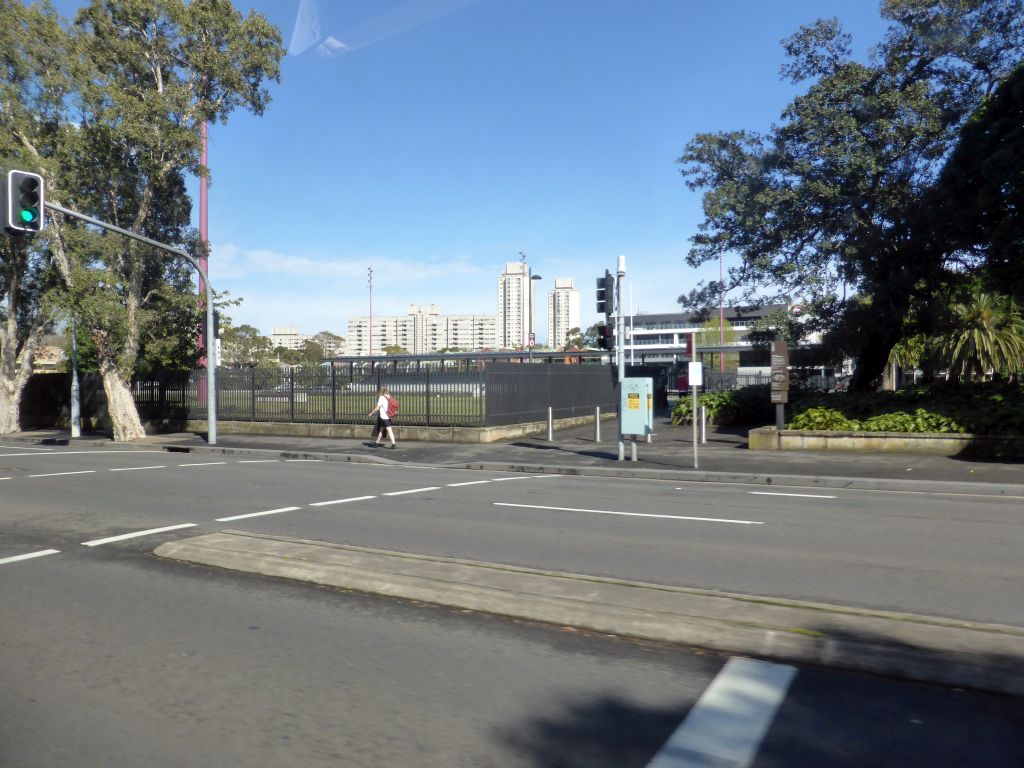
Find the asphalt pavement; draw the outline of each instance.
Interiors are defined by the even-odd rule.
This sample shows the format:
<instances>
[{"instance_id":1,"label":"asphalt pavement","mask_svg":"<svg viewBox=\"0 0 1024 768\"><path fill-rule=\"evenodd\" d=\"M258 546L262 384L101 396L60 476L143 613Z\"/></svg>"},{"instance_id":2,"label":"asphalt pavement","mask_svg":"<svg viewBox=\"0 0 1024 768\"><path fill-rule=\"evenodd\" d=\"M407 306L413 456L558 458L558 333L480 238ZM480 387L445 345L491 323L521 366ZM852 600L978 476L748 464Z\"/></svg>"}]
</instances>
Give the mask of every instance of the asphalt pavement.
<instances>
[{"instance_id":1,"label":"asphalt pavement","mask_svg":"<svg viewBox=\"0 0 1024 768\"><path fill-rule=\"evenodd\" d=\"M306 541L225 532L162 544L156 553L167 558L559 624L758 657L805 662L989 691L1024 695L1024 628L951 621L928 616L872 611L556 573ZM619 461L613 424L603 424L604 442L596 442L593 426L557 431L549 442L545 435L489 444L455 444L401 440L397 449L375 448L366 440L220 434L217 446L209 446L201 435L184 433L149 436L138 446L193 453L246 453L357 462L398 463L510 471L654 478L685 482L719 482L790 486L837 487L964 495L965 505L973 495L1001 497L1024 513L1024 463L916 455L821 452L754 452L747 450L745 430L712 430L698 448L696 470L690 426L676 427L663 417L651 442L638 442L634 462L632 442L625 445L625 461ZM68 439L65 433L23 433L17 439L61 443ZM80 442L110 445L108 437L88 436Z\"/></svg>"}]
</instances>

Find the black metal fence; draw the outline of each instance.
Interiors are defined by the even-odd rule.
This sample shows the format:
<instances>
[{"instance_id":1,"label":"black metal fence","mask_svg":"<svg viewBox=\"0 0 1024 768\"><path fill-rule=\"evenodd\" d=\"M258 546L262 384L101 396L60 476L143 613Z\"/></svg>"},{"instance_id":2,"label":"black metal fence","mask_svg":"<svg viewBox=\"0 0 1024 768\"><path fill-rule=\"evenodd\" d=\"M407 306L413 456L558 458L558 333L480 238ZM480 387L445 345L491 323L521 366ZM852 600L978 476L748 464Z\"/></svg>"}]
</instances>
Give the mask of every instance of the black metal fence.
<instances>
[{"instance_id":1,"label":"black metal fence","mask_svg":"<svg viewBox=\"0 0 1024 768\"><path fill-rule=\"evenodd\" d=\"M218 421L363 424L376 403L378 385L384 385L400 402L397 425L439 427L476 427L505 425L546 419L549 405L556 419L592 414L596 405L614 412L616 399L611 370L608 366L584 365L489 363L474 366L461 361L454 365L407 366L358 363L294 370L263 369L217 370ZM155 420L201 420L207 418L205 370L154 375L133 383L133 394L142 418Z\"/></svg>"}]
</instances>

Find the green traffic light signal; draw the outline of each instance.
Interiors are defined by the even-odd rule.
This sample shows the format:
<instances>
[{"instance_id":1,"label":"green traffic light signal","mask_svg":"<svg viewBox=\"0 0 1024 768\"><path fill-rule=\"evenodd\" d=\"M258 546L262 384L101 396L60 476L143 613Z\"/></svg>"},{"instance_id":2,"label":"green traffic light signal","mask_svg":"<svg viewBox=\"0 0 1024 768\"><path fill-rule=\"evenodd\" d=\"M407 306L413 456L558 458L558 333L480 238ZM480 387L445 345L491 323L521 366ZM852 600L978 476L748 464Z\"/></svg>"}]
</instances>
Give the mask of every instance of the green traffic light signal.
<instances>
[{"instance_id":1,"label":"green traffic light signal","mask_svg":"<svg viewBox=\"0 0 1024 768\"><path fill-rule=\"evenodd\" d=\"M42 231L44 205L43 194L43 179L40 174L17 170L8 170L5 174L0 195L2 199L3 226L12 234L32 233Z\"/></svg>"}]
</instances>

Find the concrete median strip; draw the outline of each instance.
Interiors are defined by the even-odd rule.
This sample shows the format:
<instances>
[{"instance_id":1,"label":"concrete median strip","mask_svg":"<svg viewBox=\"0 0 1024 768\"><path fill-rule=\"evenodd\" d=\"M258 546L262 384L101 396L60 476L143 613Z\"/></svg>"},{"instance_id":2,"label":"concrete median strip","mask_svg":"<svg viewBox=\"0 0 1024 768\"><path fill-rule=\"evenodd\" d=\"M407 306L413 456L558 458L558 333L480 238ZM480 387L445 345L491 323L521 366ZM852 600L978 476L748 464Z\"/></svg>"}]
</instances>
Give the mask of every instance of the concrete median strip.
<instances>
[{"instance_id":1,"label":"concrete median strip","mask_svg":"<svg viewBox=\"0 0 1024 768\"><path fill-rule=\"evenodd\" d=\"M214 567L304 581L329 586L631 637L774 659L870 672L914 680L1024 696L1024 629L1012 627L733 594L381 550L298 539L227 531L164 543L154 551L160 557Z\"/></svg>"}]
</instances>

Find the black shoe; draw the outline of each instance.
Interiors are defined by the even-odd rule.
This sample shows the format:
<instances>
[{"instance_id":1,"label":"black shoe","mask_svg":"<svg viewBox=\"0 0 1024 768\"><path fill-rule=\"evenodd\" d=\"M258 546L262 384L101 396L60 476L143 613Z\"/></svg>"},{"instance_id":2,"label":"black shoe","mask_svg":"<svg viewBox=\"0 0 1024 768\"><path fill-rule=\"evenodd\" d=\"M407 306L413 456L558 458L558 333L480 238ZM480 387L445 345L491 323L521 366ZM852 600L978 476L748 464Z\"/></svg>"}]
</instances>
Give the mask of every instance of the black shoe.
<instances>
[{"instance_id":1,"label":"black shoe","mask_svg":"<svg viewBox=\"0 0 1024 768\"><path fill-rule=\"evenodd\" d=\"M391 444L390 447L390 449L395 449L397 447L396 444Z\"/></svg>"}]
</instances>

